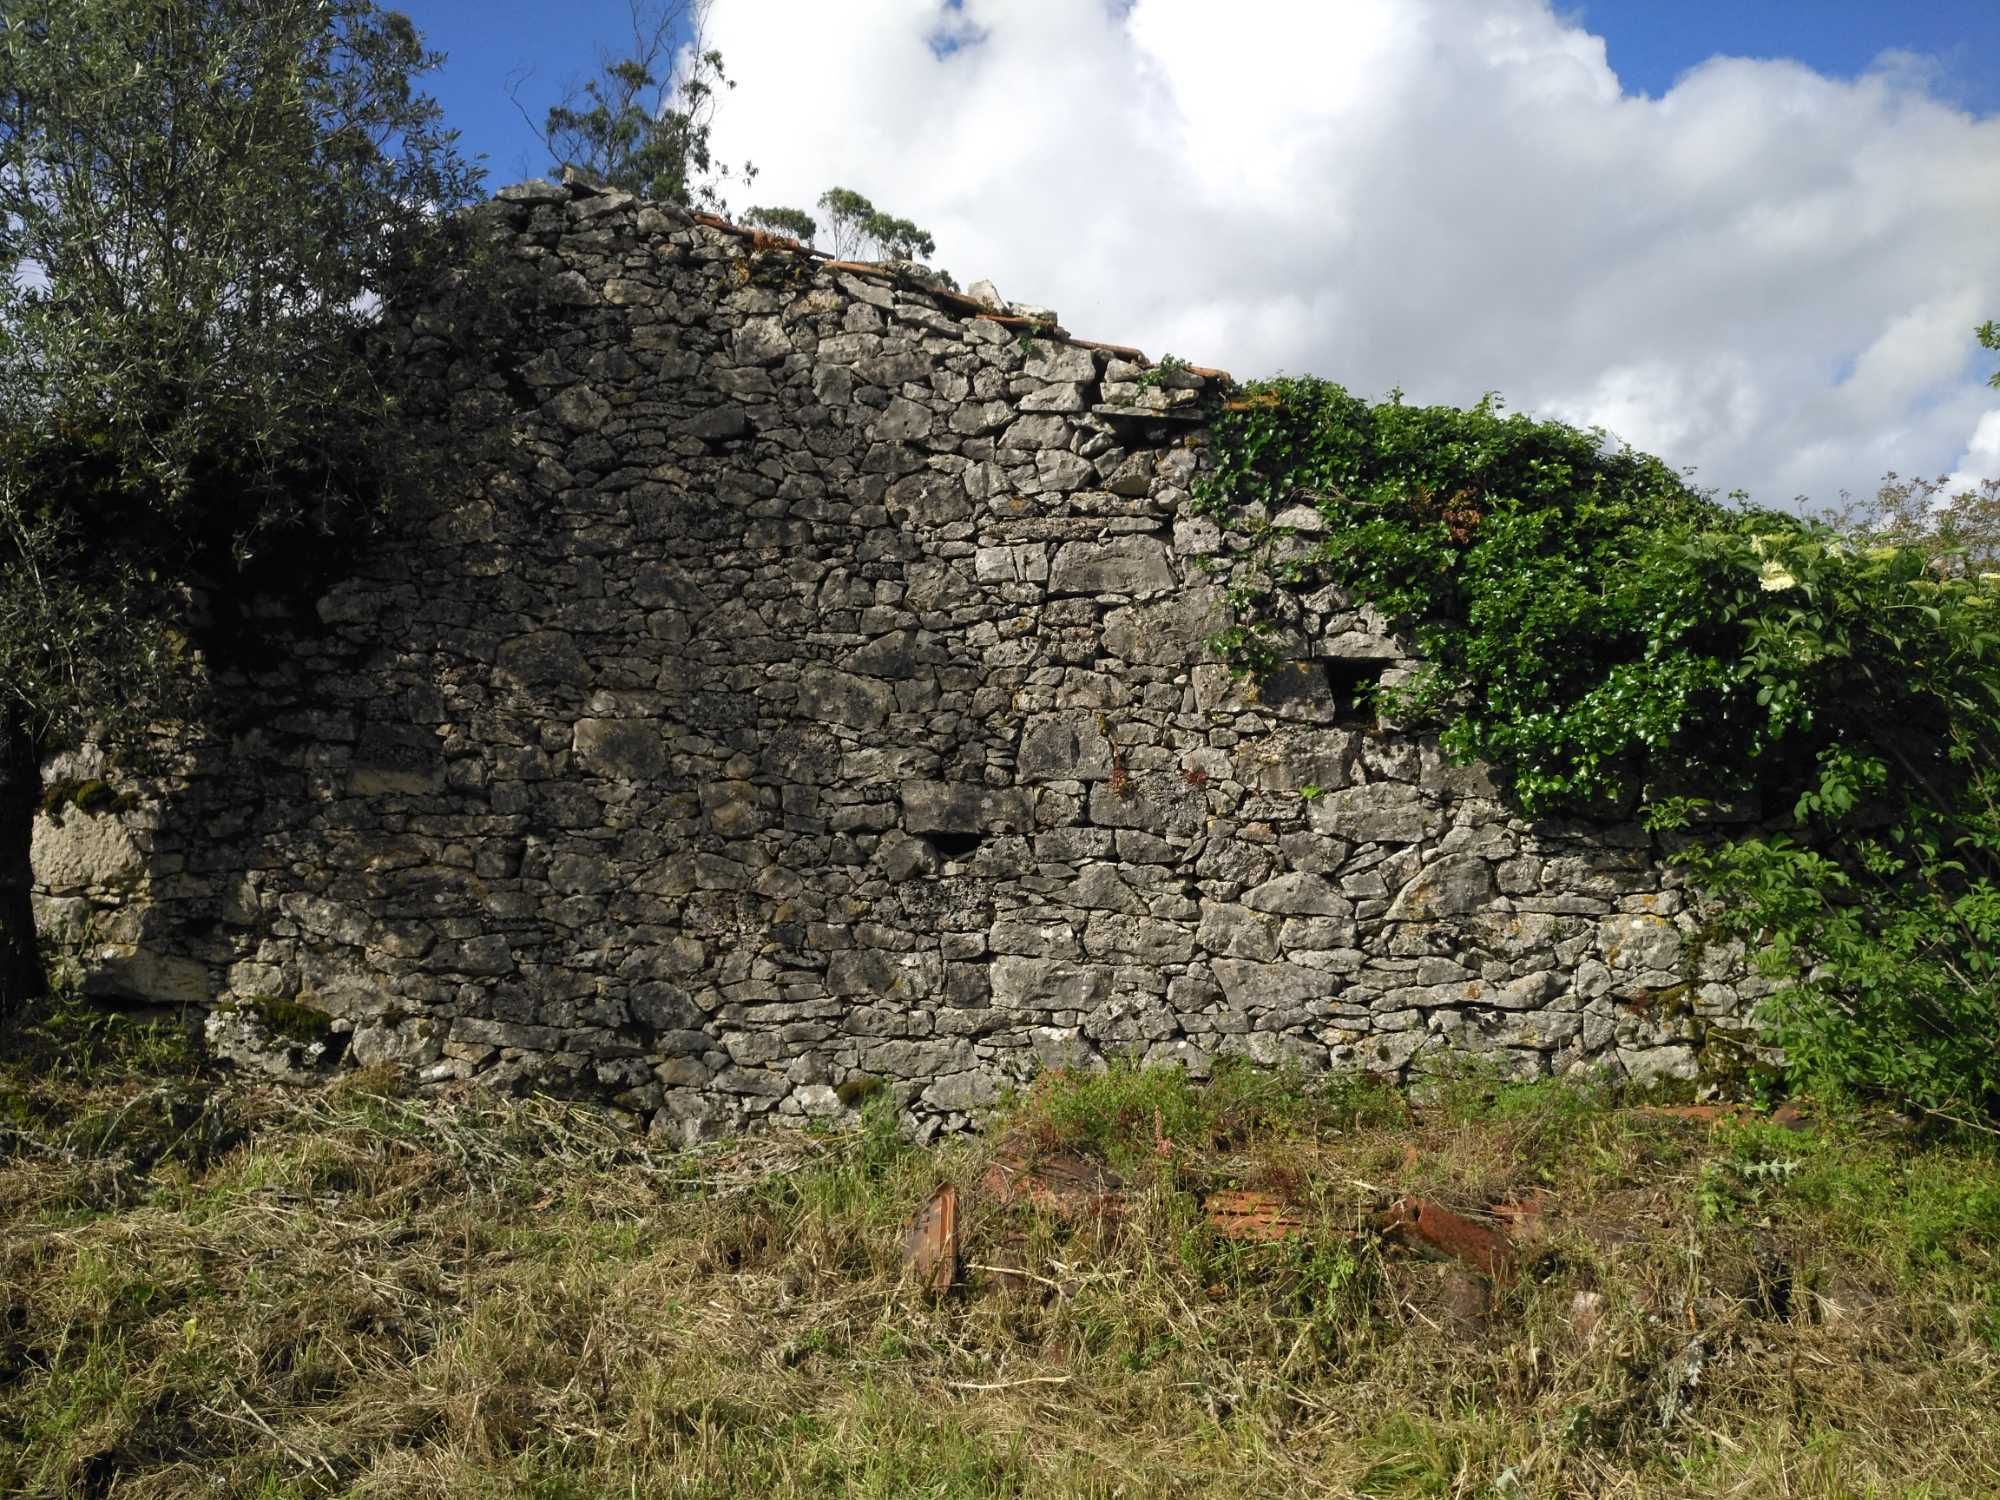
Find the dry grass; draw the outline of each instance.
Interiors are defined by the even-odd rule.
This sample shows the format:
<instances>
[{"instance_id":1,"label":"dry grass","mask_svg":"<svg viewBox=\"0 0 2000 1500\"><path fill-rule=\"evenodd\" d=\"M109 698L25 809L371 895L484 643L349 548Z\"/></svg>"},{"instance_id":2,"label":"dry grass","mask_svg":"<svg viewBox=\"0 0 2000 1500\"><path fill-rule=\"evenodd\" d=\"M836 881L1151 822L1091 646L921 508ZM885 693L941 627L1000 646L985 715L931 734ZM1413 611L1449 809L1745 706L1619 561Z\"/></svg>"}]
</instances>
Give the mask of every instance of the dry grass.
<instances>
[{"instance_id":1,"label":"dry grass","mask_svg":"<svg viewBox=\"0 0 2000 1500\"><path fill-rule=\"evenodd\" d=\"M1106 1157L1133 1187L1117 1219L982 1204L970 1189L996 1138L909 1149L881 1121L847 1137L777 1136L684 1155L653 1150L587 1109L545 1100L394 1097L381 1078L314 1093L210 1082L64 1078L0 1075L0 1493L38 1495L744 1495L1993 1496L2000 1480L2000 1162L1988 1146L1868 1120L1807 1132L1648 1118L1571 1091L1450 1086L1416 1115L1392 1096L1235 1073L1204 1093L1171 1076L1124 1072L1039 1087L1019 1108L1015 1139ZM1473 1211L1534 1186L1549 1206L1526 1271L1506 1287L1391 1251L1357 1226L1395 1190ZM899 1264L902 1223L942 1179L965 1188L968 1285L941 1301L906 1286ZM1281 1191L1313 1227L1307 1239L1256 1248L1219 1241L1196 1206L1203 1187L1226 1183Z\"/></svg>"}]
</instances>

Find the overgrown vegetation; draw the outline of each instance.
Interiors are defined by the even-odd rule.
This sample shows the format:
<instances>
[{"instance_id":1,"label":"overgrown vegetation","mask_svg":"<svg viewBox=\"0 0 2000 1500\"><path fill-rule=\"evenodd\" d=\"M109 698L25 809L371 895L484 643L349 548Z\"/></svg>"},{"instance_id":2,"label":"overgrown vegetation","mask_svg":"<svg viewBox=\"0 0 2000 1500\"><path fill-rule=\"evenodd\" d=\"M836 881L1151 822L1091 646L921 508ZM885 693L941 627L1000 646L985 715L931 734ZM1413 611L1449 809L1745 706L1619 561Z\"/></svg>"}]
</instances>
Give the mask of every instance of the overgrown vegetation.
<instances>
[{"instance_id":1,"label":"overgrown vegetation","mask_svg":"<svg viewBox=\"0 0 2000 1500\"><path fill-rule=\"evenodd\" d=\"M1331 383L1303 378L1257 385L1217 414L1199 505L1256 544L1230 580L1239 623L1217 642L1243 670L1260 673L1303 648L1291 628L1301 595L1326 586L1375 604L1413 637L1428 669L1388 698L1396 714L1436 724L1448 753L1489 762L1526 812L1637 815L1659 830L1694 830L1683 857L1784 987L1764 1012L1797 1077L1823 1088L1886 1093L1924 1108L1983 1118L2000 1107L2000 575L1971 568L1930 530L1852 535L1813 518L1714 502L1654 457L1609 447L1600 434L1502 412L1491 399L1469 409L1364 403ZM1313 505L1332 523L1315 537L1289 535L1270 518L1296 502ZM1719 825L1749 819L1753 828L1719 835Z\"/></svg>"},{"instance_id":2,"label":"overgrown vegetation","mask_svg":"<svg viewBox=\"0 0 2000 1500\"><path fill-rule=\"evenodd\" d=\"M43 754L88 735L104 743L137 738L196 699L204 668L194 637L204 618L220 632L262 580L311 576L293 550L323 557L445 462L444 424L419 423L379 327L381 307L415 284L436 289L459 247L445 215L471 198L479 181L416 80L439 62L404 17L361 0L11 0L0 17L0 1013L40 992L27 864Z\"/></svg>"},{"instance_id":3,"label":"overgrown vegetation","mask_svg":"<svg viewBox=\"0 0 2000 1500\"><path fill-rule=\"evenodd\" d=\"M329 1091L277 1091L180 1076L106 1042L61 1078L22 1064L0 1078L0 1490L12 1494L1052 1495L1975 1496L2000 1490L2000 1165L1983 1143L1860 1117L1806 1131L1633 1112L1592 1091L1445 1079L1417 1111L1392 1092L1228 1068L1205 1090L1175 1070L1045 1078L986 1139L912 1148L881 1101L856 1133L781 1136L683 1154L656 1149L587 1108L483 1095L401 1099L387 1076L358 1075ZM1518 1275L1502 1284L1394 1249L1366 1226L1397 1191L1477 1214L1494 1202L1541 1205ZM981 1169L1008 1149L1110 1164L1125 1178L1117 1212L980 1199ZM942 1180L961 1185L965 1282L939 1300L901 1274L903 1225ZM1285 1203L1300 1232L1270 1244L1221 1238L1201 1204L1220 1185L1259 1190Z\"/></svg>"}]
</instances>

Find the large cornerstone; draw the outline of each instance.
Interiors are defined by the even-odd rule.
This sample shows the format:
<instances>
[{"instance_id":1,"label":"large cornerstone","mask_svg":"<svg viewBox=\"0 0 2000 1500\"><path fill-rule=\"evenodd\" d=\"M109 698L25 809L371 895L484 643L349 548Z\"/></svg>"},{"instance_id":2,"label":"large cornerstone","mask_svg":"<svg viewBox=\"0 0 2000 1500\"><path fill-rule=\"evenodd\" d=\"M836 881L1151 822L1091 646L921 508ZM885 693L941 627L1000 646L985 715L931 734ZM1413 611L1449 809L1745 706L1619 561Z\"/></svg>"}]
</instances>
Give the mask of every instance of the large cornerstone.
<instances>
[{"instance_id":1,"label":"large cornerstone","mask_svg":"<svg viewBox=\"0 0 2000 1500\"><path fill-rule=\"evenodd\" d=\"M1415 665L1366 606L1326 594L1304 600L1290 665L1258 687L1235 679L1205 643L1225 623L1232 540L1190 509L1209 375L1062 336L1051 315L934 288L910 268L849 266L618 194L531 182L481 210L538 293L529 342L506 369L449 372L512 393L503 459L413 513L312 609L267 620L271 661L222 677L212 718L143 776L72 755L50 774L110 791L68 799L36 832L43 927L71 944L95 994L202 1008L218 1051L279 1071L390 1063L420 1076L599 1094L668 1135L691 1140L765 1116L837 1117L883 1089L920 1121L958 1126L1042 1069L1132 1055L1205 1073L1219 1056L1399 1074L1445 1054L1487 1053L1506 1071L1692 1076L1754 998L1735 948L1707 940L1648 834L1621 823L1531 823L1510 812L1480 769L1448 765L1430 738L1379 722L1363 689ZM1325 523L1305 505L1272 520L1305 534Z\"/></svg>"}]
</instances>

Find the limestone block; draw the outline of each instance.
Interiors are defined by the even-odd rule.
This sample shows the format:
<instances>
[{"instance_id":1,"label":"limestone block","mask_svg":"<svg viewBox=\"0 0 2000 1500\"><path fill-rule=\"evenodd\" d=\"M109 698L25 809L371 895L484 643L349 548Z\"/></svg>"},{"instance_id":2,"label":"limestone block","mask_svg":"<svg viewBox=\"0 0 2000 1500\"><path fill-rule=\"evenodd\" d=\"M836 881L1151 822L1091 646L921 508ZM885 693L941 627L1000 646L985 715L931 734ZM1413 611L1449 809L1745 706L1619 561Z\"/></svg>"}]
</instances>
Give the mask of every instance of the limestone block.
<instances>
[{"instance_id":1,"label":"limestone block","mask_svg":"<svg viewBox=\"0 0 2000 1500\"><path fill-rule=\"evenodd\" d=\"M1097 474L1093 464L1079 455L1063 452L1044 450L1036 455L1036 479L1041 490L1067 493L1087 486ZM1138 592L1133 588L1125 588L1123 592Z\"/></svg>"},{"instance_id":2,"label":"limestone block","mask_svg":"<svg viewBox=\"0 0 2000 1500\"><path fill-rule=\"evenodd\" d=\"M974 556L975 576L982 582L1046 582L1049 576L1048 548L1041 544L1013 545L980 547Z\"/></svg>"},{"instance_id":3,"label":"limestone block","mask_svg":"<svg viewBox=\"0 0 2000 1500\"><path fill-rule=\"evenodd\" d=\"M1171 1011L1163 1005L1147 997L1119 996L1099 1007L1084 1019L1083 1033L1104 1048L1128 1048L1137 1043L1159 1042L1174 1036L1179 1032L1178 1021Z\"/></svg>"},{"instance_id":4,"label":"limestone block","mask_svg":"<svg viewBox=\"0 0 2000 1500\"><path fill-rule=\"evenodd\" d=\"M736 360L742 364L758 365L776 363L792 352L792 341L778 318L748 318L732 337L732 351Z\"/></svg>"},{"instance_id":5,"label":"limestone block","mask_svg":"<svg viewBox=\"0 0 2000 1500\"><path fill-rule=\"evenodd\" d=\"M57 897L36 893L31 899L36 932L41 938L54 943L69 945L78 944L88 940L94 930L92 903L83 897Z\"/></svg>"},{"instance_id":6,"label":"limestone block","mask_svg":"<svg viewBox=\"0 0 2000 1500\"><path fill-rule=\"evenodd\" d=\"M891 515L912 525L938 527L967 519L972 513L972 506L962 476L949 472L927 470L901 478L890 486L885 499Z\"/></svg>"},{"instance_id":7,"label":"limestone block","mask_svg":"<svg viewBox=\"0 0 2000 1500\"><path fill-rule=\"evenodd\" d=\"M98 951L84 979L84 992L89 996L165 1004L205 1003L213 999L217 990L209 967L194 960L137 947L121 946Z\"/></svg>"},{"instance_id":8,"label":"limestone block","mask_svg":"<svg viewBox=\"0 0 2000 1500\"><path fill-rule=\"evenodd\" d=\"M31 858L36 884L50 895L76 895L99 889L131 887L145 875L145 860L130 831L117 815L69 809L60 822L46 815L36 817L31 838Z\"/></svg>"},{"instance_id":9,"label":"limestone block","mask_svg":"<svg viewBox=\"0 0 2000 1500\"><path fill-rule=\"evenodd\" d=\"M1617 1058L1629 1077L1636 1082L1645 1083L1663 1080L1691 1080L1699 1075L1698 1059L1693 1049L1686 1045L1675 1044L1646 1048L1617 1048Z\"/></svg>"},{"instance_id":10,"label":"limestone block","mask_svg":"<svg viewBox=\"0 0 2000 1500\"><path fill-rule=\"evenodd\" d=\"M934 369L931 359L920 351L901 347L901 340L884 343L884 352L871 356L865 356L855 361L855 370L863 381L893 390L909 383L929 383Z\"/></svg>"},{"instance_id":11,"label":"limestone block","mask_svg":"<svg viewBox=\"0 0 2000 1500\"><path fill-rule=\"evenodd\" d=\"M707 441L721 442L746 436L753 430L751 420L745 409L733 404L723 404L708 408L683 420L676 429L687 435Z\"/></svg>"},{"instance_id":12,"label":"limestone block","mask_svg":"<svg viewBox=\"0 0 2000 1500\"><path fill-rule=\"evenodd\" d=\"M1221 590L1210 587L1192 587L1170 598L1111 610L1104 618L1102 638L1105 651L1124 662L1163 665L1180 665L1202 660L1208 651L1206 641L1227 624L1228 612Z\"/></svg>"},{"instance_id":13,"label":"limestone block","mask_svg":"<svg viewBox=\"0 0 2000 1500\"><path fill-rule=\"evenodd\" d=\"M977 786L971 784L912 781L900 787L904 828L910 833L1031 833L1034 817L1026 794L1018 789Z\"/></svg>"},{"instance_id":14,"label":"limestone block","mask_svg":"<svg viewBox=\"0 0 2000 1500\"><path fill-rule=\"evenodd\" d=\"M563 687L576 688L588 683L590 676L586 663L572 636L563 631L543 630L527 633L502 642L498 650L497 667L500 674L518 685L534 689Z\"/></svg>"},{"instance_id":15,"label":"limestone block","mask_svg":"<svg viewBox=\"0 0 2000 1500\"><path fill-rule=\"evenodd\" d=\"M1026 375L1039 381L1091 383L1098 379L1097 356L1095 352L1069 344L1037 339L1023 367Z\"/></svg>"},{"instance_id":16,"label":"limestone block","mask_svg":"<svg viewBox=\"0 0 2000 1500\"><path fill-rule=\"evenodd\" d=\"M1197 940L1202 948L1213 954L1269 962L1278 958L1280 921L1275 917L1255 912L1242 905L1223 903L1203 903Z\"/></svg>"},{"instance_id":17,"label":"limestone block","mask_svg":"<svg viewBox=\"0 0 2000 1500\"><path fill-rule=\"evenodd\" d=\"M1069 904L1085 910L1113 911L1136 915L1145 913L1148 907L1120 876L1116 864L1092 863L1081 870L1076 880L1063 894L1063 899Z\"/></svg>"},{"instance_id":18,"label":"limestone block","mask_svg":"<svg viewBox=\"0 0 2000 1500\"><path fill-rule=\"evenodd\" d=\"M769 825L771 813L763 806L759 789L746 781L727 780L704 783L698 791L704 818L711 831L724 838L746 838Z\"/></svg>"},{"instance_id":19,"label":"limestone block","mask_svg":"<svg viewBox=\"0 0 2000 1500\"><path fill-rule=\"evenodd\" d=\"M1092 915L1086 926L1083 941L1084 951L1094 958L1114 958L1153 966L1186 963L1194 955L1194 938L1183 925L1153 918L1101 912Z\"/></svg>"},{"instance_id":20,"label":"limestone block","mask_svg":"<svg viewBox=\"0 0 2000 1500\"><path fill-rule=\"evenodd\" d=\"M1394 899L1387 915L1393 921L1425 921L1442 916L1463 915L1479 911L1497 896L1491 864L1477 855L1453 855L1437 860L1420 871Z\"/></svg>"},{"instance_id":21,"label":"limestone block","mask_svg":"<svg viewBox=\"0 0 2000 1500\"><path fill-rule=\"evenodd\" d=\"M864 732L880 730L895 707L894 690L886 683L824 667L815 667L802 674L799 689L799 710L808 718Z\"/></svg>"},{"instance_id":22,"label":"limestone block","mask_svg":"<svg viewBox=\"0 0 2000 1500\"><path fill-rule=\"evenodd\" d=\"M1429 819L1418 788L1398 783L1380 782L1345 789L1315 800L1308 809L1309 820L1315 829L1357 843L1415 843L1424 837Z\"/></svg>"},{"instance_id":23,"label":"limestone block","mask_svg":"<svg viewBox=\"0 0 2000 1500\"><path fill-rule=\"evenodd\" d=\"M255 1008L228 1006L209 1011L204 1021L204 1043L209 1055L227 1061L240 1070L290 1080L310 1078L331 1066L338 1054L333 1035L307 1041L281 1034L266 1026Z\"/></svg>"},{"instance_id":24,"label":"limestone block","mask_svg":"<svg viewBox=\"0 0 2000 1500\"><path fill-rule=\"evenodd\" d=\"M1682 936L1671 919L1651 914L1622 914L1605 918L1598 926L1598 947L1607 965L1614 970L1673 970L1679 965L1682 949Z\"/></svg>"},{"instance_id":25,"label":"limestone block","mask_svg":"<svg viewBox=\"0 0 2000 1500\"><path fill-rule=\"evenodd\" d=\"M412 1069L428 1066L442 1056L442 1026L426 1016L366 1021L355 1025L347 1052L357 1066L369 1067L386 1065Z\"/></svg>"},{"instance_id":26,"label":"limestone block","mask_svg":"<svg viewBox=\"0 0 2000 1500\"><path fill-rule=\"evenodd\" d=\"M1103 1068L1103 1060L1078 1027L1034 1027L1029 1030L1029 1044L1037 1064L1044 1069L1069 1068L1080 1069Z\"/></svg>"},{"instance_id":27,"label":"limestone block","mask_svg":"<svg viewBox=\"0 0 2000 1500\"><path fill-rule=\"evenodd\" d=\"M1338 988L1337 982L1313 970L1284 963L1265 963L1218 957L1213 964L1215 975L1230 1005L1236 1009L1255 1012L1283 1006L1293 1006L1328 996Z\"/></svg>"},{"instance_id":28,"label":"limestone block","mask_svg":"<svg viewBox=\"0 0 2000 1500\"><path fill-rule=\"evenodd\" d=\"M547 405L548 413L572 433L595 433L609 418L613 409L610 402L587 384L577 384L563 389Z\"/></svg>"},{"instance_id":29,"label":"limestone block","mask_svg":"<svg viewBox=\"0 0 2000 1500\"><path fill-rule=\"evenodd\" d=\"M949 1074L940 1078L922 1093L923 1100L935 1108L966 1114L971 1114L990 1108L998 1102L1001 1091L1001 1081L989 1073L975 1070Z\"/></svg>"},{"instance_id":30,"label":"limestone block","mask_svg":"<svg viewBox=\"0 0 2000 1500\"><path fill-rule=\"evenodd\" d=\"M665 772L669 759L662 725L650 720L622 719L584 719L576 722L573 732L573 746L581 768L592 774L641 781L657 778Z\"/></svg>"},{"instance_id":31,"label":"limestone block","mask_svg":"<svg viewBox=\"0 0 2000 1500\"><path fill-rule=\"evenodd\" d=\"M1068 714L1031 717L1026 721L1016 759L1016 772L1022 782L1063 781L1100 781L1110 777L1113 767L1112 749L1098 715Z\"/></svg>"},{"instance_id":32,"label":"limestone block","mask_svg":"<svg viewBox=\"0 0 2000 1500\"><path fill-rule=\"evenodd\" d=\"M1099 542L1067 542L1058 547L1051 571L1050 587L1053 594L1145 594L1167 591L1178 583L1165 546L1156 538L1148 536L1122 536Z\"/></svg>"},{"instance_id":33,"label":"limestone block","mask_svg":"<svg viewBox=\"0 0 2000 1500\"><path fill-rule=\"evenodd\" d=\"M1102 1002L1111 991L1111 970L1105 965L1082 964L1068 960L998 955L991 965L994 1006L1013 1009L1089 1011Z\"/></svg>"},{"instance_id":34,"label":"limestone block","mask_svg":"<svg viewBox=\"0 0 2000 1500\"><path fill-rule=\"evenodd\" d=\"M1055 915L1043 916L1028 912L1007 914L996 919L987 934L987 945L992 953L1020 956L1080 958L1082 952L1073 923L1069 919Z\"/></svg>"},{"instance_id":35,"label":"limestone block","mask_svg":"<svg viewBox=\"0 0 2000 1500\"><path fill-rule=\"evenodd\" d=\"M1005 401L965 401L954 408L949 424L953 432L967 436L979 436L999 430L1014 418L1014 410ZM1048 407L1043 410L1062 410L1068 408Z\"/></svg>"},{"instance_id":36,"label":"limestone block","mask_svg":"<svg viewBox=\"0 0 2000 1500\"><path fill-rule=\"evenodd\" d=\"M1278 876L1247 892L1242 899L1244 905L1256 911L1289 915L1319 915L1346 918L1353 914L1352 904L1337 892L1322 876L1301 872L1292 872Z\"/></svg>"},{"instance_id":37,"label":"limestone block","mask_svg":"<svg viewBox=\"0 0 2000 1500\"><path fill-rule=\"evenodd\" d=\"M1080 383L1060 382L1043 385L1020 399L1018 409L1023 412L1048 412L1071 413L1084 411L1090 403L1086 386ZM986 430L1003 424L1004 419L994 422Z\"/></svg>"},{"instance_id":38,"label":"limestone block","mask_svg":"<svg viewBox=\"0 0 2000 1500\"><path fill-rule=\"evenodd\" d=\"M890 442L913 442L929 436L935 424L935 416L928 407L899 396L894 398L870 427L870 436L879 441Z\"/></svg>"},{"instance_id":39,"label":"limestone block","mask_svg":"<svg viewBox=\"0 0 2000 1500\"><path fill-rule=\"evenodd\" d=\"M943 984L943 960L938 952L895 953L874 949L853 949L833 954L828 966L827 989L832 994L910 1003L929 999L939 994Z\"/></svg>"}]
</instances>

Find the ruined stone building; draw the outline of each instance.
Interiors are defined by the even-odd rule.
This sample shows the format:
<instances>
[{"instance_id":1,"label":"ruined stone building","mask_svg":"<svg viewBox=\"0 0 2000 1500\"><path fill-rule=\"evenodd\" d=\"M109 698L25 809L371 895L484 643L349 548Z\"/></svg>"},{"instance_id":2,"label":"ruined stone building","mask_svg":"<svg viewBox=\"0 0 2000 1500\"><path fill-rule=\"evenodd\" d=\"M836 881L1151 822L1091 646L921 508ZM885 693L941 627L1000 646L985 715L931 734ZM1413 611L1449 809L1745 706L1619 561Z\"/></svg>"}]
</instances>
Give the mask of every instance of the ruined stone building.
<instances>
[{"instance_id":1,"label":"ruined stone building","mask_svg":"<svg viewBox=\"0 0 2000 1500\"><path fill-rule=\"evenodd\" d=\"M1294 665L1259 688L1234 679L1204 642L1225 620L1226 538L1188 507L1209 372L1147 370L1138 352L1084 342L896 269L848 266L622 195L529 182L483 210L542 293L529 347L519 350L510 465L437 496L302 619L272 624L285 659L224 684L217 713L170 774L134 786L137 799L45 820L35 841L45 928L77 943L95 993L205 1008L216 1047L262 1067L398 1064L429 1080L465 1078L602 1095L665 1134L692 1139L762 1116L836 1117L881 1087L921 1120L959 1125L1044 1068L1131 1055L1204 1073L1219 1056L1399 1073L1424 1056L1472 1050L1522 1074L1593 1064L1641 1075L1693 1073L1711 1022L1745 1008L1730 950L1705 944L1649 837L1636 826L1526 823L1425 737L1380 726L1356 693L1409 663L1367 608L1310 599ZM1305 506L1278 519L1309 531L1323 522Z\"/></svg>"}]
</instances>

